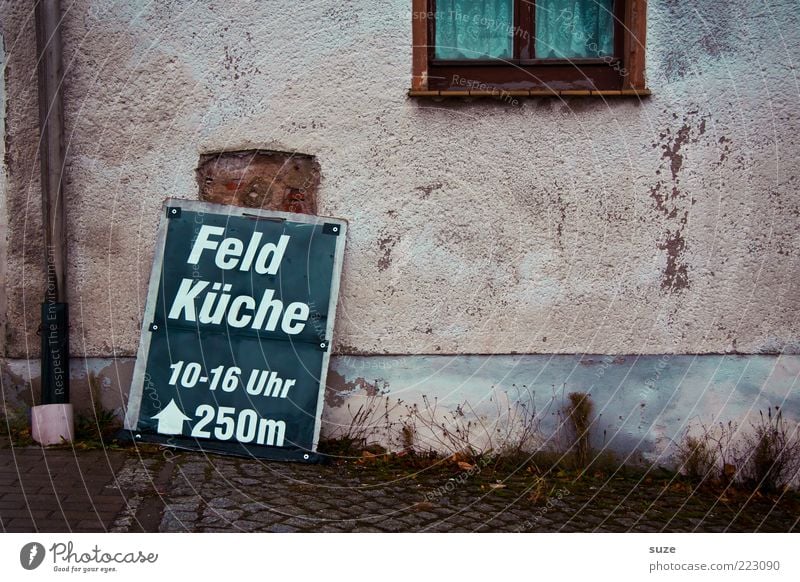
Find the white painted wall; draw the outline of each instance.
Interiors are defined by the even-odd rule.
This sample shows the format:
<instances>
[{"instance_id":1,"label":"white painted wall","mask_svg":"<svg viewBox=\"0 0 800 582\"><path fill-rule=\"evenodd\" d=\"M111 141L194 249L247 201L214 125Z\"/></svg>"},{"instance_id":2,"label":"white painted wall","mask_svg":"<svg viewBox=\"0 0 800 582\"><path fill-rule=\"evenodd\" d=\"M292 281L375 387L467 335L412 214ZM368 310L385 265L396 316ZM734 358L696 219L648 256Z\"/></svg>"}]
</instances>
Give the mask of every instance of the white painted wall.
<instances>
[{"instance_id":1,"label":"white painted wall","mask_svg":"<svg viewBox=\"0 0 800 582\"><path fill-rule=\"evenodd\" d=\"M65 3L66 116L69 165L66 176L69 215L74 353L117 358L135 354L160 205L165 196L197 198L194 169L201 152L259 147L314 153L322 166L320 212L348 219L351 227L336 335L336 347L344 353L617 353L796 352L800 349L797 166L800 126L795 58L800 52L800 24L795 2L650 2L647 51L650 100L530 99L515 107L489 101L436 103L410 100L410 7L406 1L320 0L305 2L77 1ZM36 145L35 41L30 3L6 2L0 9L7 54L10 249L7 264L8 357L34 357L38 351L37 316L43 278Z\"/></svg>"}]
</instances>

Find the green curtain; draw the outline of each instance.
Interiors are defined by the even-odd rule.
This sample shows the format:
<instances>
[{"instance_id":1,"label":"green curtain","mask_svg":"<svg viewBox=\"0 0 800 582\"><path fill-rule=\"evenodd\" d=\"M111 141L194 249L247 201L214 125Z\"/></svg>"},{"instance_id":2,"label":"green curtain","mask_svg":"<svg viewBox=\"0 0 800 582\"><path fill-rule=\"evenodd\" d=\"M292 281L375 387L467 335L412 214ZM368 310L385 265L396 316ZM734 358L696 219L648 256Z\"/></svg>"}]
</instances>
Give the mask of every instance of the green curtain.
<instances>
[{"instance_id":1,"label":"green curtain","mask_svg":"<svg viewBox=\"0 0 800 582\"><path fill-rule=\"evenodd\" d=\"M613 29L614 25L613 8L613 0L536 0L535 31L536 36L535 49L536 58L597 58L613 55Z\"/></svg>"},{"instance_id":2,"label":"green curtain","mask_svg":"<svg viewBox=\"0 0 800 582\"><path fill-rule=\"evenodd\" d=\"M436 43L435 54L436 58L443 59L512 58L513 22L513 0L436 0Z\"/></svg>"}]
</instances>

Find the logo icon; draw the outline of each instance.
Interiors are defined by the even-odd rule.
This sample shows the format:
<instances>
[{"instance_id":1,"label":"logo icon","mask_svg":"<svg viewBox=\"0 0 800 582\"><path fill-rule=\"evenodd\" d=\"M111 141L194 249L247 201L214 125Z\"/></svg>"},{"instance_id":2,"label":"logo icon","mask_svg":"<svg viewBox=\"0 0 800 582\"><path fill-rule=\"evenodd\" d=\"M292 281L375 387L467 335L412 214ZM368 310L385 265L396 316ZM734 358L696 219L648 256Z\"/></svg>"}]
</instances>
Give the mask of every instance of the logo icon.
<instances>
[{"instance_id":1,"label":"logo icon","mask_svg":"<svg viewBox=\"0 0 800 582\"><path fill-rule=\"evenodd\" d=\"M35 542L30 542L23 546L20 552L20 562L23 568L27 570L33 570L40 566L45 557L45 549L42 544Z\"/></svg>"}]
</instances>

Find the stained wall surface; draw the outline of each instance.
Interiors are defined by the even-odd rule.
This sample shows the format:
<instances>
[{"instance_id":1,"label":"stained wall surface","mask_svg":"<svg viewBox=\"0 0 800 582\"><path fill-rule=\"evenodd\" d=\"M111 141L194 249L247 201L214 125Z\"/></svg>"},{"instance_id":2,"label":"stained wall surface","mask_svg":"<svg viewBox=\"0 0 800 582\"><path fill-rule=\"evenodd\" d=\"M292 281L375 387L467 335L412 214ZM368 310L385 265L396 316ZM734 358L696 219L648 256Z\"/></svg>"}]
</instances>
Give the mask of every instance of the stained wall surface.
<instances>
[{"instance_id":1,"label":"stained wall surface","mask_svg":"<svg viewBox=\"0 0 800 582\"><path fill-rule=\"evenodd\" d=\"M417 450L453 453L453 447L464 438L477 450L502 450L504 444L520 444L527 429L532 440L525 445L565 451L570 443L565 410L571 392L588 392L592 403L590 442L596 453L613 452L627 463L645 462L670 466L677 445L686 433L698 435L732 421L738 443L759 423L760 415L780 411L791 427L800 420L800 393L797 388L800 371L800 355L670 355L641 356L584 355L414 356L334 356L327 380L321 426L322 439L335 439L364 428L367 440L397 451L406 448L410 441ZM135 361L131 358L92 358L71 361L71 395L77 409L86 412L95 400L102 408L123 417ZM9 360L0 370L1 395L0 408L17 414L39 400L38 368L28 360ZM361 421L354 422L354 411L361 411ZM457 438L449 439L443 429L454 435L461 431Z\"/></svg>"},{"instance_id":2,"label":"stained wall surface","mask_svg":"<svg viewBox=\"0 0 800 582\"><path fill-rule=\"evenodd\" d=\"M135 355L161 202L165 197L199 198L195 170L203 153L261 148L313 155L319 165L318 213L347 219L351 224L334 349L345 354L797 353L800 349L798 236L800 221L797 170L800 128L796 58L800 51L800 17L794 2L649 2L646 76L654 95L647 99L528 99L515 104L489 101L420 101L407 97L411 67L410 6L406 1L220 2L109 2L80 0L64 4L65 93L68 157L64 180L68 211L73 351L75 355L110 358ZM35 37L30 2L3 2L0 8L5 55L6 226L8 230L4 354L12 359L38 356L37 316L43 279L38 177Z\"/></svg>"}]
</instances>

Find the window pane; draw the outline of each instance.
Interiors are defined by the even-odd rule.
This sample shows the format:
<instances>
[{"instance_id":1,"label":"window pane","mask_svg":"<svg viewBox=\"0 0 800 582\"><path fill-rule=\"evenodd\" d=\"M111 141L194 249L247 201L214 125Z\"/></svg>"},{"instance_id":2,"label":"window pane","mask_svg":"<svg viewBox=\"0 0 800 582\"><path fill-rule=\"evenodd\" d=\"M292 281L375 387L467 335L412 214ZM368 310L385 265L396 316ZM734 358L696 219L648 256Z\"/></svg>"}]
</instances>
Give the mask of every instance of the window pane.
<instances>
[{"instance_id":1,"label":"window pane","mask_svg":"<svg viewBox=\"0 0 800 582\"><path fill-rule=\"evenodd\" d=\"M535 29L536 36L535 51L536 58L596 58L613 55L613 31L614 27L613 0L536 0Z\"/></svg>"},{"instance_id":2,"label":"window pane","mask_svg":"<svg viewBox=\"0 0 800 582\"><path fill-rule=\"evenodd\" d=\"M512 54L513 22L512 0L436 0L436 40L435 57L441 59L511 58Z\"/></svg>"}]
</instances>

